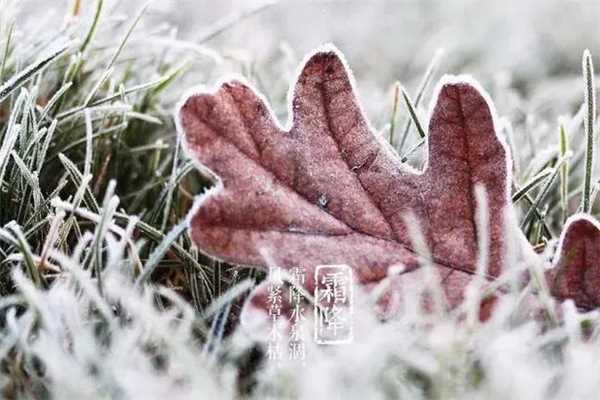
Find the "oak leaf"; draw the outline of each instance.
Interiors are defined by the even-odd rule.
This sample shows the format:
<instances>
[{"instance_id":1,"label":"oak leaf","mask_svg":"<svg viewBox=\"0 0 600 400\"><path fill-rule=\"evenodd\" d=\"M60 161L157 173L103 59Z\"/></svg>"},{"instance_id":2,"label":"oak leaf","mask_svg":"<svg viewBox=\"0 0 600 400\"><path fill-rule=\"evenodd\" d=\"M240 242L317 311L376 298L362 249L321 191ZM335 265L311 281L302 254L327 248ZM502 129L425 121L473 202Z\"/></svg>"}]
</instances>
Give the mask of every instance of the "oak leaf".
<instances>
[{"instance_id":1,"label":"oak leaf","mask_svg":"<svg viewBox=\"0 0 600 400\"><path fill-rule=\"evenodd\" d=\"M359 282L366 285L381 280L392 266L402 265L405 277L420 267L405 221L408 212L418 219L451 306L462 300L462 291L476 270L477 252L474 187L481 184L487 192L489 221L489 249L488 278L495 278L501 273L504 242L503 213L509 202L509 158L506 147L496 133L494 109L488 97L471 78L445 76L435 90L427 138L428 160L422 172L402 164L398 155L370 126L355 95L353 79L340 53L331 47L312 54L304 64L291 94L291 120L285 128L279 124L262 96L241 79L226 81L211 91L199 91L185 98L178 112L178 126L188 153L207 172L218 181L217 186L200 197L190 216L191 237L201 251L213 257L232 263L266 268L265 253L269 254L272 263L283 268L304 267L307 272L307 290L312 290L314 267L325 264L346 264L352 267Z\"/></svg>"},{"instance_id":2,"label":"oak leaf","mask_svg":"<svg viewBox=\"0 0 600 400\"><path fill-rule=\"evenodd\" d=\"M560 238L558 254L553 268L546 272L546 277L552 296L558 300L572 299L579 309L590 310L600 306L600 226L597 221L586 215L581 214L570 217L567 222Z\"/></svg>"}]
</instances>

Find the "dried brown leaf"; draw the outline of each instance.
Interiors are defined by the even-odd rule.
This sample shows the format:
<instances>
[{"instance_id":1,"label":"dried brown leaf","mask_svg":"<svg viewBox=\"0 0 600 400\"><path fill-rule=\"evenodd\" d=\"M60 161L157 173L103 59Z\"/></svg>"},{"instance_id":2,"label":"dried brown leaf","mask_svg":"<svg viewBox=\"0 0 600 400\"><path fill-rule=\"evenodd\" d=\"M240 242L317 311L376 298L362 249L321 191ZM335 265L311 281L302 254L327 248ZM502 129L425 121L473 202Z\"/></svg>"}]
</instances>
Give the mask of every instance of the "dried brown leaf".
<instances>
[{"instance_id":1,"label":"dried brown leaf","mask_svg":"<svg viewBox=\"0 0 600 400\"><path fill-rule=\"evenodd\" d=\"M312 273L318 264L346 264L352 267L358 280L364 284L381 280L392 266L403 265L405 275L421 266L404 220L408 212L417 217L451 305L460 301L464 287L476 270L477 248L474 187L479 184L487 190L490 236L488 278L496 277L501 273L503 254L503 211L509 203L508 150L495 132L493 107L487 96L471 78L446 76L435 91L428 133L428 162L423 171L416 171L401 162L395 151L372 130L355 95L353 80L341 55L334 49L328 48L310 55L302 68L292 93L291 107L292 119L287 129L279 125L262 96L241 79L226 81L213 91L194 93L184 100L178 112L178 125L189 155L205 170L219 180L217 187L202 195L191 213L190 223L192 239L205 254L231 263L266 267L265 251L271 256L273 264L289 269L299 266L307 270L307 289L312 290Z\"/></svg>"},{"instance_id":2,"label":"dried brown leaf","mask_svg":"<svg viewBox=\"0 0 600 400\"><path fill-rule=\"evenodd\" d=\"M588 310L600 307L600 226L597 221L583 214L579 214L571 217L566 224L561 237L558 256L553 269L547 271L546 276L552 295L559 300L572 299L579 308Z\"/></svg>"}]
</instances>

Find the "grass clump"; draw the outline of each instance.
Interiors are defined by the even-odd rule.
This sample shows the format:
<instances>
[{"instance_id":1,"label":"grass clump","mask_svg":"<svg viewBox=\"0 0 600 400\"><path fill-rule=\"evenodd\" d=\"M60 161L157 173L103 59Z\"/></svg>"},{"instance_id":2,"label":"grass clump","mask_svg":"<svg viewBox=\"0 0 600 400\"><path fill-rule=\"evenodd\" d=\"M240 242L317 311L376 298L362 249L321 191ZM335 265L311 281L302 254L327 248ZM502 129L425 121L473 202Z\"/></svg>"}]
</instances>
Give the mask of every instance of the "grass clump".
<instances>
[{"instance_id":1,"label":"grass clump","mask_svg":"<svg viewBox=\"0 0 600 400\"><path fill-rule=\"evenodd\" d=\"M7 1L2 13L3 22L2 43L5 52L2 61L2 76L7 77L0 91L0 226L12 225L17 228L32 254L39 254L50 229L50 219L57 213L51 202L57 197L68 201L75 210L81 206L101 220L93 222L71 211L56 240L58 248L68 251L90 229L95 231L95 240L84 265L95 270L100 283L106 224L115 217L124 225L137 218L134 231L140 244L136 249L142 261L165 239L168 231L184 219L193 192L205 182L193 172L190 162L182 159L174 133L171 116L172 102L166 93L193 60L182 58L175 64L167 46L156 48L144 55L148 60L138 60L135 54L127 54L127 48L144 13L145 7L132 19L114 20L103 0L98 0L90 21L83 17L81 5L72 9L61 28L42 38L27 37L28 29L10 16L15 2ZM210 270L193 250L187 236L170 237L170 244L176 243L171 263L182 266L201 283L198 303L209 301L211 294L207 282ZM24 248L8 240L0 245L4 268L0 270L1 294L11 294L9 259ZM35 279L37 287L45 287L51 281L42 274ZM158 266L168 268L169 262L154 262L152 269ZM16 45L15 37L29 46ZM120 38L102 43L102 38Z\"/></svg>"}]
</instances>

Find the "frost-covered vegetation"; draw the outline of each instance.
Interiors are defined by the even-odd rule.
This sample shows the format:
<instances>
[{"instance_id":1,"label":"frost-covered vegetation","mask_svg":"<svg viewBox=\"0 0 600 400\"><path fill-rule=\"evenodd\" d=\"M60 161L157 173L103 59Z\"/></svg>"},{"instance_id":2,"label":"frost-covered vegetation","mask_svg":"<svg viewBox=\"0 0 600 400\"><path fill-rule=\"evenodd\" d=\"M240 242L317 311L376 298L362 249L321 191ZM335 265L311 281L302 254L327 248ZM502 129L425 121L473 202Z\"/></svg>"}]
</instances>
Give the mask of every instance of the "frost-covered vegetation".
<instances>
[{"instance_id":1,"label":"frost-covered vegetation","mask_svg":"<svg viewBox=\"0 0 600 400\"><path fill-rule=\"evenodd\" d=\"M247 332L233 329L241 300L261 272L217 263L198 253L187 234L184 221L195 195L210 184L183 155L172 120L174 105L190 84L212 83L225 73L238 72L263 91L282 120L286 117L286 92L302 53L326 41L335 41L354 65L361 99L380 134L390 137L411 165L419 166L423 154L418 135L403 102L393 103L397 79L413 98L418 116L424 121L432 84L442 72L473 72L496 101L502 131L513 153L516 215L528 239L541 255L516 262L501 282L509 282L524 270L540 271L552 255L565 218L577 211L585 169L584 90L580 60L585 46L600 55L600 46L593 29L600 13L597 3L582 1L485 2L481 1L447 2L235 2L226 5L191 1L150 3L80 0L49 2L0 0L0 391L5 399L147 399L151 398L360 399L588 399L600 392L600 321L597 312L582 314L569 302L540 318L530 318L530 295L552 310L542 282L536 280L503 296L491 320L481 324L472 297L457 311L422 312L419 290L437 291L435 281L406 294L405 306L395 319L382 323L373 316L367 296L358 296L354 344L330 347L308 343L307 360L271 363L264 356L264 344Z\"/></svg>"}]
</instances>

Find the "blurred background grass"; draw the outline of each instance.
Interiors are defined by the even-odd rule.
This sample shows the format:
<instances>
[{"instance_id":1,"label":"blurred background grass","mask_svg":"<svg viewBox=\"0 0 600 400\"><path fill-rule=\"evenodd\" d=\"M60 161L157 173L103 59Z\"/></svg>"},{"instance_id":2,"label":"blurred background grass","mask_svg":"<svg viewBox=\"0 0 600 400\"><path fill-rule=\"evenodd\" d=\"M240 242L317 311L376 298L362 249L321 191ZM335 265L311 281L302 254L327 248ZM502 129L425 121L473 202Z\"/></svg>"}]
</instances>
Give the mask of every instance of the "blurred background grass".
<instances>
[{"instance_id":1,"label":"blurred background grass","mask_svg":"<svg viewBox=\"0 0 600 400\"><path fill-rule=\"evenodd\" d=\"M378 0L356 1L316 0L312 1L284 1L274 2L255 15L237 23L210 41L211 46L223 53L229 53L265 68L275 68L269 64L280 64L282 46L296 62L307 52L326 42L333 42L347 55L365 96L370 96L372 89L388 86L397 78L408 85L415 82L438 49L445 49L445 54L440 67L441 71L452 73L471 73L484 82L507 81L523 90L534 90L549 77L567 77L580 74L579 62L583 49L587 47L594 53L600 53L600 38L597 34L597 22L600 17L600 3L590 0L533 0L525 2L514 0L503 1L465 0L451 2L435 0ZM164 0L152 2L143 22L158 32L165 23L176 29L179 39L195 43L212 29L215 21L239 14L268 3L261 1ZM24 0L22 14L31 20L46 19L60 22L71 5L71 0L42 1ZM144 1L108 2L117 13L126 14L139 7ZM83 13L91 17L94 2L82 0ZM265 84L271 87L276 85L264 76ZM140 37L148 34L140 29ZM369 108L378 108L376 103Z\"/></svg>"}]
</instances>

